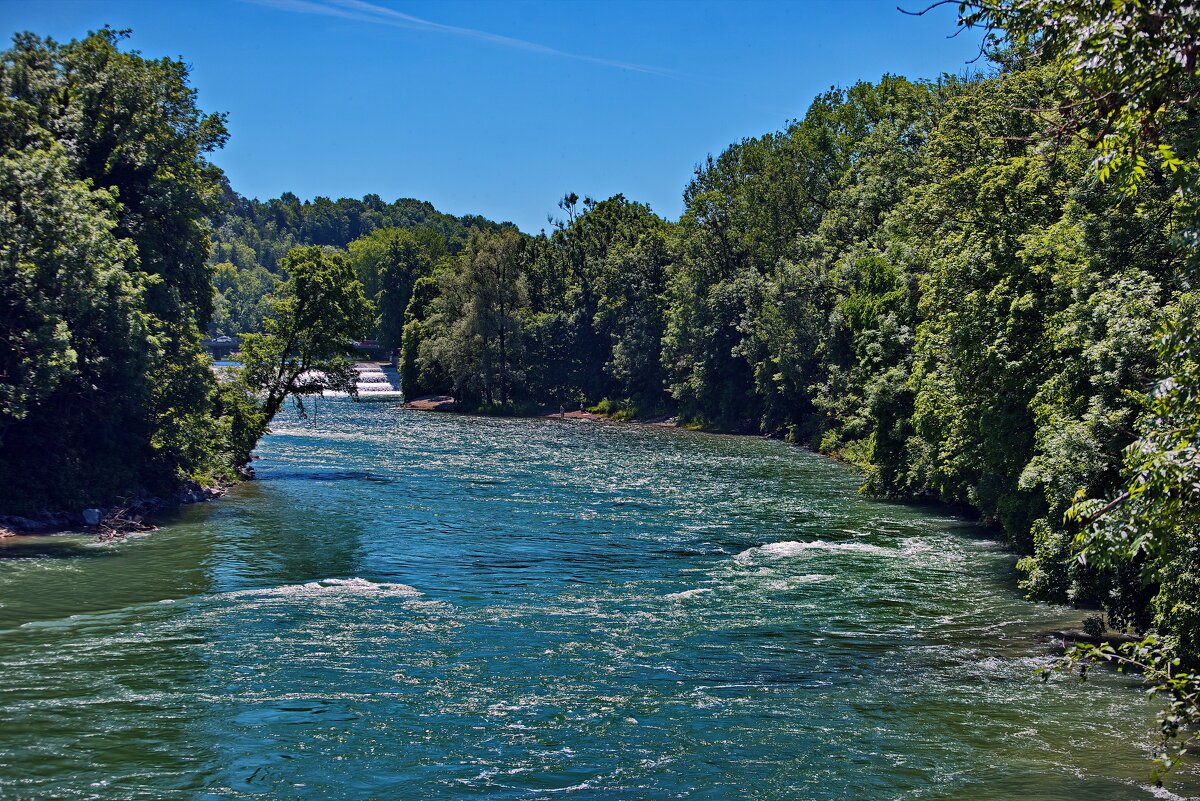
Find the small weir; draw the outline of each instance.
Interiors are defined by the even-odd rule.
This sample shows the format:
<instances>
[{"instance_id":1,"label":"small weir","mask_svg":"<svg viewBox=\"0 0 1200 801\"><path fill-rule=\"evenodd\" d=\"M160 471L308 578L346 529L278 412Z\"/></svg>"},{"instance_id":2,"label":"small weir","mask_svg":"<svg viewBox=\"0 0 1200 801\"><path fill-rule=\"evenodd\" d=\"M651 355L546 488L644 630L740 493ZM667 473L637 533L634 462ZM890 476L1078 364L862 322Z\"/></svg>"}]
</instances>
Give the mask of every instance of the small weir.
<instances>
[{"instance_id":1,"label":"small weir","mask_svg":"<svg viewBox=\"0 0 1200 801\"><path fill-rule=\"evenodd\" d=\"M360 398L367 397L401 397L399 386L399 377L393 369L389 368L387 372L377 364L367 363L361 363L354 365L358 375L356 382L356 389Z\"/></svg>"},{"instance_id":2,"label":"small weir","mask_svg":"<svg viewBox=\"0 0 1200 801\"><path fill-rule=\"evenodd\" d=\"M385 368L373 363L357 363L354 367L356 372L355 387L359 398L376 398L401 399L403 395L400 389L399 375L394 368L389 367ZM305 380L315 379L324 384L324 374L318 371L310 371L304 375ZM345 397L347 393L336 390L326 389L320 394L324 397Z\"/></svg>"}]
</instances>

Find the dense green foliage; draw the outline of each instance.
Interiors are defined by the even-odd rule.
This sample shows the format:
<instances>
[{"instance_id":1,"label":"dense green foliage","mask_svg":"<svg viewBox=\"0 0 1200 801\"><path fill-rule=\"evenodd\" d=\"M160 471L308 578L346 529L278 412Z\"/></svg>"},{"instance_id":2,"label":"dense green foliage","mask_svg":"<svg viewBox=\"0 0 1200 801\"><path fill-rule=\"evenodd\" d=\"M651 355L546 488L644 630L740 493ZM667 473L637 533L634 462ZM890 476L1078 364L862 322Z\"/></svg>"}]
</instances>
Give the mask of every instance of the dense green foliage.
<instances>
[{"instance_id":1,"label":"dense green foliage","mask_svg":"<svg viewBox=\"0 0 1200 801\"><path fill-rule=\"evenodd\" d=\"M23 33L0 59L0 436L0 508L12 512L76 506L137 488L159 491L185 476L219 470L220 430L213 412L215 385L197 341L212 312L212 289L206 264L209 230L205 220L219 210L220 174L201 155L225 142L223 118L198 112L182 63L169 60L150 61L118 49L120 34L107 29L66 45Z\"/></svg>"},{"instance_id":2,"label":"dense green foliage","mask_svg":"<svg viewBox=\"0 0 1200 801\"><path fill-rule=\"evenodd\" d=\"M375 322L348 260L305 249L281 260L286 279L272 296L278 277L259 266L209 265L210 220L221 216L223 175L203 155L225 143L224 118L199 112L183 63L166 59L152 61L118 48L123 34L107 29L66 45L22 33L0 58L0 513L30 515L114 502L121 497L171 494L185 481L213 482L227 479L249 460L249 452L286 396L313 391L313 382L298 382L285 368L292 362L325 371L328 384L346 371L336 358L350 338L362 338ZM246 343L252 366L235 381L220 387L199 342L213 321L271 333ZM270 360L284 366L274 373L259 366Z\"/></svg>"},{"instance_id":3,"label":"dense green foliage","mask_svg":"<svg viewBox=\"0 0 1200 801\"><path fill-rule=\"evenodd\" d=\"M1088 662L1107 662L1142 670L1152 695L1167 699L1160 720L1164 744L1159 760L1161 770L1169 769L1186 748L1169 743L1182 733L1194 745L1196 724L1200 722L1200 681L1194 669L1200 662L1200 450L1200 340L1197 336L1200 200L1195 183L1200 172L1200 131L1195 123L1196 101L1200 99L1200 18L1193 9L1172 0L1133 0L1101 4L1069 0L986 0L960 3L965 24L986 25L1037 51L1065 77L1066 90L1041 115L1055 140L1072 137L1094 148L1093 166L1100 177L1118 186L1128 196L1143 199L1149 189L1172 189L1171 212L1156 218L1159 233L1172 247L1171 293L1158 308L1152 337L1138 331L1137 344L1156 340L1155 381L1148 394L1137 397L1139 415L1125 448L1118 486L1082 484L1066 514L1075 537L1047 532L1031 565L1034 579L1054 576L1047 570L1065 550L1076 556L1074 586L1079 586L1079 573L1094 570L1109 583L1109 593L1099 599L1110 623L1152 630L1154 635L1140 643L1075 648L1065 659L1067 665L1080 665L1084 678Z\"/></svg>"},{"instance_id":4,"label":"dense green foliage","mask_svg":"<svg viewBox=\"0 0 1200 801\"><path fill-rule=\"evenodd\" d=\"M304 202L289 192L277 199L261 201L243 198L226 188L226 207L214 232L209 262L215 266L215 312L210 329L215 336L262 332L265 309L259 303L280 277L281 259L294 248L314 245L349 253L367 297L377 304L381 316L364 334L384 342L387 347L399 347L412 281L431 273L433 265L444 256L462 249L472 231L494 232L512 228L511 224L498 224L478 216L456 217L438 212L427 202L401 198L390 204L371 194L359 200L343 198L335 201L322 197Z\"/></svg>"}]
</instances>

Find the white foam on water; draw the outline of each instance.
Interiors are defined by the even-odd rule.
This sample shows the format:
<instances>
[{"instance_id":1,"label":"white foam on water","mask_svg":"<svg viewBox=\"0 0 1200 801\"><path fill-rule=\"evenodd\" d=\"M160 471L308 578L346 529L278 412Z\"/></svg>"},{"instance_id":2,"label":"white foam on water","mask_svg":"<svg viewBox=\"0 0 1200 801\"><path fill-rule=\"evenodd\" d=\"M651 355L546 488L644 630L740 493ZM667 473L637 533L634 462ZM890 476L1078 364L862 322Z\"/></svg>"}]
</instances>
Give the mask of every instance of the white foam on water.
<instances>
[{"instance_id":1,"label":"white foam on water","mask_svg":"<svg viewBox=\"0 0 1200 801\"><path fill-rule=\"evenodd\" d=\"M302 584L288 585L272 588L241 590L229 593L229 597L256 597L325 596L372 595L394 597L416 597L424 594L410 585L398 583L374 582L353 576L352 578L331 578L318 580Z\"/></svg>"},{"instance_id":2,"label":"white foam on water","mask_svg":"<svg viewBox=\"0 0 1200 801\"><path fill-rule=\"evenodd\" d=\"M902 552L907 555L927 552L932 550L933 546L927 542L920 538L914 537L910 537L903 540Z\"/></svg>"},{"instance_id":3,"label":"white foam on water","mask_svg":"<svg viewBox=\"0 0 1200 801\"><path fill-rule=\"evenodd\" d=\"M832 542L818 540L809 542L787 541L766 544L750 548L738 554L735 559L741 562L746 562L757 556L766 556L776 558L782 558L798 556L813 552L853 552L876 555L894 556L904 552L900 550L851 541L841 542Z\"/></svg>"},{"instance_id":4,"label":"white foam on water","mask_svg":"<svg viewBox=\"0 0 1200 801\"><path fill-rule=\"evenodd\" d=\"M1194 797L1186 797L1175 794L1164 787L1156 787L1152 785L1134 782L1130 782L1131 786L1135 786L1156 798L1163 799L1167 801L1194 801Z\"/></svg>"},{"instance_id":5,"label":"white foam on water","mask_svg":"<svg viewBox=\"0 0 1200 801\"><path fill-rule=\"evenodd\" d=\"M365 397L403 397L403 391L392 389L370 390L360 386L356 390L360 398ZM329 390L324 390L321 397L332 398L342 398L349 397L349 394L345 392Z\"/></svg>"},{"instance_id":6,"label":"white foam on water","mask_svg":"<svg viewBox=\"0 0 1200 801\"><path fill-rule=\"evenodd\" d=\"M710 588L696 588L665 595L662 597L667 600L683 600L692 598L705 593L710 593L714 591Z\"/></svg>"},{"instance_id":7,"label":"white foam on water","mask_svg":"<svg viewBox=\"0 0 1200 801\"><path fill-rule=\"evenodd\" d=\"M271 429L271 435L314 439L359 442L378 441L378 436L363 432L333 431L326 429L295 427L280 427ZM321 450L318 455L333 455L337 451L327 450ZM310 449L305 453L319 453L313 449Z\"/></svg>"},{"instance_id":8,"label":"white foam on water","mask_svg":"<svg viewBox=\"0 0 1200 801\"><path fill-rule=\"evenodd\" d=\"M971 660L972 672L977 675L988 676L994 678L1006 678L1024 681L1037 676L1037 671L1054 663L1049 655L1038 654L1026 656L987 656L980 659Z\"/></svg>"},{"instance_id":9,"label":"white foam on water","mask_svg":"<svg viewBox=\"0 0 1200 801\"><path fill-rule=\"evenodd\" d=\"M357 373L355 380L356 392L362 395L369 395L373 397L402 396L402 392L393 384L391 379L379 367L356 367ZM308 381L324 381L325 376L322 372L313 370L302 374L302 379ZM326 389L321 392L322 397L347 397L348 393Z\"/></svg>"},{"instance_id":10,"label":"white foam on water","mask_svg":"<svg viewBox=\"0 0 1200 801\"><path fill-rule=\"evenodd\" d=\"M798 585L820 583L831 580L833 576L825 574L805 574L788 578L781 580L769 581L766 585L769 589L784 590L790 589Z\"/></svg>"}]
</instances>

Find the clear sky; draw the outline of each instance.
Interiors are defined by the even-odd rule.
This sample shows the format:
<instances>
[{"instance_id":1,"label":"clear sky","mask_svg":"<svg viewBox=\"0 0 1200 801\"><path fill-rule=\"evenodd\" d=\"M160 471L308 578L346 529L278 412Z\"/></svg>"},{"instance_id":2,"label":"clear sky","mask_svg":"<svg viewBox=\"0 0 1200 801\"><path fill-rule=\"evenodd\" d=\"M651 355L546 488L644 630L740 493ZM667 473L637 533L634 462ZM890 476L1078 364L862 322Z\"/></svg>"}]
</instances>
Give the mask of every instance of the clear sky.
<instances>
[{"instance_id":1,"label":"clear sky","mask_svg":"<svg viewBox=\"0 0 1200 801\"><path fill-rule=\"evenodd\" d=\"M239 193L265 199L290 190L303 198L378 195L427 199L442 211L513 221L529 233L542 229L561 196L571 191L601 199L619 192L674 220L680 214L682 192L697 162L740 139L779 129L803 113L818 92L891 73L918 79L977 70L978 35L954 37L955 11L944 6L921 18L901 15L894 0L796 0L792 2L648 0L642 2L450 0L0 0L0 19L6 35L24 29L65 41L105 25L134 30L128 45L151 57L183 57L204 110L228 112L231 142L213 157ZM920 9L926 0L912 0L905 8Z\"/></svg>"}]
</instances>

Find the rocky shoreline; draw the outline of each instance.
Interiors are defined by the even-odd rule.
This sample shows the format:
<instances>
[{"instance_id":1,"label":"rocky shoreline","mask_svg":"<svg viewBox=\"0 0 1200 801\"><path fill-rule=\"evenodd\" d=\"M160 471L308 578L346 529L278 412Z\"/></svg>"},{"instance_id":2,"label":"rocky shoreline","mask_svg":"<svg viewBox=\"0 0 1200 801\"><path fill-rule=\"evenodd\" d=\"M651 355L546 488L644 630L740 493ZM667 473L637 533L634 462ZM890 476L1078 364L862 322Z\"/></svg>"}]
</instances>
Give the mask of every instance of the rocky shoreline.
<instances>
[{"instance_id":1,"label":"rocky shoreline","mask_svg":"<svg viewBox=\"0 0 1200 801\"><path fill-rule=\"evenodd\" d=\"M75 530L81 530L97 534L102 539L113 539L133 532L153 530L158 527L145 521L153 515L172 508L208 501L225 495L233 484L220 484L212 486L203 486L195 482L186 482L170 497L140 497L109 508L93 507L73 512L45 512L32 516L0 515L0 538L24 535L44 534Z\"/></svg>"}]
</instances>

